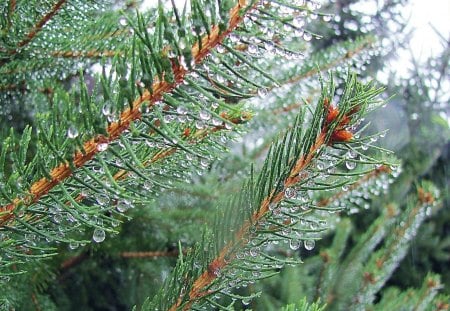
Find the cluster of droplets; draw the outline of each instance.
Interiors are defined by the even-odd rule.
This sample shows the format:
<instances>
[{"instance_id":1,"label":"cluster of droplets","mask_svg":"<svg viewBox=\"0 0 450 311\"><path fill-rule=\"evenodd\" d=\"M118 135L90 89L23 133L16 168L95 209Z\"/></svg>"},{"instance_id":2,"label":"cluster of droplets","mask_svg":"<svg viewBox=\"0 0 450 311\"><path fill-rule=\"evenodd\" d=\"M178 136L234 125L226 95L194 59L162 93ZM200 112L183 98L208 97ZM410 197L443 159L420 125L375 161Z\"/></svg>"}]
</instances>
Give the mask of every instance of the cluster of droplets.
<instances>
[{"instance_id":1,"label":"cluster of droplets","mask_svg":"<svg viewBox=\"0 0 450 311\"><path fill-rule=\"evenodd\" d=\"M379 196L387 193L389 186L401 172L401 167L397 166L391 166L390 168L391 172L381 172L368 178L364 175L362 176L362 182L356 181L353 184L351 183L343 185L341 189L341 195L337 201L330 202L331 207L338 209L345 209L350 214L358 213L360 209L369 209L371 198L375 196ZM372 175L373 173L367 173Z\"/></svg>"}]
</instances>

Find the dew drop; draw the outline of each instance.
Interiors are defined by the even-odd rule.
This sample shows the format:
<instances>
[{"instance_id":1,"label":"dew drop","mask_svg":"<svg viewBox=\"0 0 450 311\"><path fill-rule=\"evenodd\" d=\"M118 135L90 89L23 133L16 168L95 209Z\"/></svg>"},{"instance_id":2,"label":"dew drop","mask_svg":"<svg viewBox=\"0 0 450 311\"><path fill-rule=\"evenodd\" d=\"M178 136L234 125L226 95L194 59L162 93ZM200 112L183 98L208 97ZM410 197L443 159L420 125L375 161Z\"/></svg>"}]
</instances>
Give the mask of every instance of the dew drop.
<instances>
[{"instance_id":1,"label":"dew drop","mask_svg":"<svg viewBox=\"0 0 450 311\"><path fill-rule=\"evenodd\" d=\"M303 39L306 41L311 41L312 37L312 35L310 33L306 32L303 34Z\"/></svg>"},{"instance_id":2,"label":"dew drop","mask_svg":"<svg viewBox=\"0 0 450 311\"><path fill-rule=\"evenodd\" d=\"M77 241L73 241L69 243L69 249L73 250L79 247L79 243Z\"/></svg>"},{"instance_id":3,"label":"dew drop","mask_svg":"<svg viewBox=\"0 0 450 311\"><path fill-rule=\"evenodd\" d=\"M293 19L292 23L295 27L300 28L302 28L305 24L305 20L301 17L297 17Z\"/></svg>"},{"instance_id":4,"label":"dew drop","mask_svg":"<svg viewBox=\"0 0 450 311\"><path fill-rule=\"evenodd\" d=\"M295 250L299 249L301 245L301 241L300 240L296 240L292 239L291 238L289 246L291 248L289 249Z\"/></svg>"},{"instance_id":5,"label":"dew drop","mask_svg":"<svg viewBox=\"0 0 450 311\"><path fill-rule=\"evenodd\" d=\"M182 115L186 115L188 112L188 111L185 107L181 106L178 106L177 109L177 113Z\"/></svg>"},{"instance_id":6,"label":"dew drop","mask_svg":"<svg viewBox=\"0 0 450 311\"><path fill-rule=\"evenodd\" d=\"M127 22L126 18L123 18L123 17L119 19L119 24L122 26L127 26L128 22Z\"/></svg>"},{"instance_id":7,"label":"dew drop","mask_svg":"<svg viewBox=\"0 0 450 311\"><path fill-rule=\"evenodd\" d=\"M351 159L352 159L356 158L358 154L357 153L357 152L353 150L349 150L347 153L347 157Z\"/></svg>"},{"instance_id":8,"label":"dew drop","mask_svg":"<svg viewBox=\"0 0 450 311\"><path fill-rule=\"evenodd\" d=\"M97 145L97 151L102 152L106 150L107 150L108 146L108 143L101 143Z\"/></svg>"},{"instance_id":9,"label":"dew drop","mask_svg":"<svg viewBox=\"0 0 450 311\"><path fill-rule=\"evenodd\" d=\"M215 118L213 118L212 123L214 126L218 126L222 125L223 122L219 119Z\"/></svg>"},{"instance_id":10,"label":"dew drop","mask_svg":"<svg viewBox=\"0 0 450 311\"><path fill-rule=\"evenodd\" d=\"M205 128L205 123L202 121L196 121L195 126L196 128L200 130Z\"/></svg>"},{"instance_id":11,"label":"dew drop","mask_svg":"<svg viewBox=\"0 0 450 311\"><path fill-rule=\"evenodd\" d=\"M225 48L221 45L218 45L216 49L218 53L223 54L225 52Z\"/></svg>"},{"instance_id":12,"label":"dew drop","mask_svg":"<svg viewBox=\"0 0 450 311\"><path fill-rule=\"evenodd\" d=\"M231 34L230 34L229 38L232 43L237 43L240 39L241 38L237 35L233 33Z\"/></svg>"},{"instance_id":13,"label":"dew drop","mask_svg":"<svg viewBox=\"0 0 450 311\"><path fill-rule=\"evenodd\" d=\"M130 207L130 203L126 200L119 200L116 206L116 208L119 212L123 213L127 211Z\"/></svg>"},{"instance_id":14,"label":"dew drop","mask_svg":"<svg viewBox=\"0 0 450 311\"><path fill-rule=\"evenodd\" d=\"M200 120L201 119L206 121L209 120L211 118L211 114L206 110L201 110L199 113Z\"/></svg>"},{"instance_id":15,"label":"dew drop","mask_svg":"<svg viewBox=\"0 0 450 311\"><path fill-rule=\"evenodd\" d=\"M109 116L113 114L113 107L111 103L110 102L106 102L103 106L102 108L102 112L104 116Z\"/></svg>"},{"instance_id":16,"label":"dew drop","mask_svg":"<svg viewBox=\"0 0 450 311\"><path fill-rule=\"evenodd\" d=\"M104 241L106 236L105 231L101 229L97 228L94 231L93 236L93 240L98 243L100 243Z\"/></svg>"},{"instance_id":17,"label":"dew drop","mask_svg":"<svg viewBox=\"0 0 450 311\"><path fill-rule=\"evenodd\" d=\"M286 198L290 199L291 198L295 197L297 195L297 191L294 189L289 187L287 188L286 188L284 193Z\"/></svg>"},{"instance_id":18,"label":"dew drop","mask_svg":"<svg viewBox=\"0 0 450 311\"><path fill-rule=\"evenodd\" d=\"M323 17L323 21L327 22L331 21L332 16L330 15L324 15Z\"/></svg>"},{"instance_id":19,"label":"dew drop","mask_svg":"<svg viewBox=\"0 0 450 311\"><path fill-rule=\"evenodd\" d=\"M107 204L109 201L109 197L103 194L99 194L101 195L98 195L96 199L98 203L98 204L102 205L102 206Z\"/></svg>"},{"instance_id":20,"label":"dew drop","mask_svg":"<svg viewBox=\"0 0 450 311\"><path fill-rule=\"evenodd\" d=\"M268 94L268 90L265 88L261 88L256 92L258 92L258 96L263 97L264 97Z\"/></svg>"},{"instance_id":21,"label":"dew drop","mask_svg":"<svg viewBox=\"0 0 450 311\"><path fill-rule=\"evenodd\" d=\"M77 129L77 128L73 127L75 126L70 126L68 130L67 129L67 134L68 138L73 139L77 137L78 137L79 133Z\"/></svg>"},{"instance_id":22,"label":"dew drop","mask_svg":"<svg viewBox=\"0 0 450 311\"><path fill-rule=\"evenodd\" d=\"M200 165L205 168L209 166L209 161L205 159L201 159L200 161Z\"/></svg>"},{"instance_id":23,"label":"dew drop","mask_svg":"<svg viewBox=\"0 0 450 311\"><path fill-rule=\"evenodd\" d=\"M251 54L256 54L258 51L258 47L256 45L250 44L248 47L248 52Z\"/></svg>"},{"instance_id":24,"label":"dew drop","mask_svg":"<svg viewBox=\"0 0 450 311\"><path fill-rule=\"evenodd\" d=\"M254 257L258 256L259 252L259 249L256 247L254 247L250 249L249 253L251 257Z\"/></svg>"},{"instance_id":25,"label":"dew drop","mask_svg":"<svg viewBox=\"0 0 450 311\"><path fill-rule=\"evenodd\" d=\"M345 165L348 170L353 170L356 166L356 162L351 161L347 161L346 160Z\"/></svg>"},{"instance_id":26,"label":"dew drop","mask_svg":"<svg viewBox=\"0 0 450 311\"><path fill-rule=\"evenodd\" d=\"M315 245L315 240L305 240L304 242L304 246L306 250L310 250L314 249Z\"/></svg>"}]
</instances>

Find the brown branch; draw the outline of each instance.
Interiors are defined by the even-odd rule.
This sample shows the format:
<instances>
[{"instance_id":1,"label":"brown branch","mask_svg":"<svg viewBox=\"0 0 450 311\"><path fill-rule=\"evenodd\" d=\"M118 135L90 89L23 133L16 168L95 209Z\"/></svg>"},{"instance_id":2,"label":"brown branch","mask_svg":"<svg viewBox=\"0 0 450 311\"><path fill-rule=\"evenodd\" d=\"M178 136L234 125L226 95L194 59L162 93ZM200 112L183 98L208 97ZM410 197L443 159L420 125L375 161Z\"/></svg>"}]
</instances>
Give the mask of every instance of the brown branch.
<instances>
[{"instance_id":1,"label":"brown branch","mask_svg":"<svg viewBox=\"0 0 450 311\"><path fill-rule=\"evenodd\" d=\"M35 293L34 292L31 294L31 298L34 305L36 311L40 311L43 309L40 306L40 305Z\"/></svg>"},{"instance_id":2,"label":"brown branch","mask_svg":"<svg viewBox=\"0 0 450 311\"><path fill-rule=\"evenodd\" d=\"M224 268L237 255L233 251L246 244L247 237L249 236L251 227L260 222L270 210L269 204L277 204L282 201L285 195L285 189L294 186L304 178L300 173L308 167L316 155L318 150L324 146L330 145L342 141L335 137L334 133L346 130L351 116L358 108L357 107L340 117L337 108L331 108L328 98L324 98L323 104L325 111L324 121L322 129L308 153L297 159L295 164L287 177L283 183L283 188L278 192L273 191L266 197L262 201L258 209L252 215L249 220L245 220L241 227L237 231L232 240L225 245L220 251L218 255L211 261L207 269L194 282L191 289L188 294L188 301L186 301L182 309L187 311L195 301L211 293L210 291L206 290L218 276L217 272ZM183 302L183 296L181 296L176 303L171 306L170 311L175 311L180 307ZM330 135L330 124L337 124Z\"/></svg>"},{"instance_id":3,"label":"brown branch","mask_svg":"<svg viewBox=\"0 0 450 311\"><path fill-rule=\"evenodd\" d=\"M235 258L235 254L229 252L244 243L244 239L249 233L251 226L260 221L269 211L269 204L278 204L284 197L284 189L291 187L300 181L299 173L307 167L310 163L317 151L326 143L325 139L327 134L326 131L322 131L316 139L314 144L310 149L309 153L299 158L288 176L284 182L284 188L277 193L273 192L263 200L258 210L253 213L250 220L246 220L234 236L233 241L226 244L221 250L216 258L212 260L208 267L194 282L192 288L188 294L189 299L182 310L188 310L196 300L210 293L202 290L212 283L217 277L217 272L225 267L231 258ZM174 311L182 304L181 297L169 310Z\"/></svg>"},{"instance_id":4,"label":"brown branch","mask_svg":"<svg viewBox=\"0 0 450 311\"><path fill-rule=\"evenodd\" d=\"M138 259L146 258L167 257L176 257L180 254L178 250L173 250L171 251L150 251L142 252L144 251L128 252L123 252L119 254L120 257L125 258L140 258ZM185 254L187 252L183 251L184 255Z\"/></svg>"},{"instance_id":5,"label":"brown branch","mask_svg":"<svg viewBox=\"0 0 450 311\"><path fill-rule=\"evenodd\" d=\"M59 11L62 6L67 0L59 0L46 15L41 18L38 22L32 29L25 37L22 41L17 44L18 48L23 47L29 43L37 34L37 33L41 31L45 24ZM17 49L10 51L10 54L16 54L18 50Z\"/></svg>"},{"instance_id":6,"label":"brown branch","mask_svg":"<svg viewBox=\"0 0 450 311\"><path fill-rule=\"evenodd\" d=\"M98 146L102 144L107 144L119 138L121 134L127 130L132 122L140 119L141 115L140 108L143 103L147 102L149 107L161 99L163 94L171 91L184 80L184 76L188 73L186 69L180 65L173 65L174 79L175 82L171 83L164 80L156 80L152 86L152 93L147 90L133 102L132 107L127 109L121 113L120 120L112 123L106 128L107 136L102 135L98 135L83 144L84 153L78 151L73 156L73 164L77 169L93 158L102 149ZM50 172L51 179L43 178L33 183L30 189L29 194L25 199L15 198L12 203L5 206L0 207L0 227L5 225L8 221L14 218L14 211L18 205L22 204L27 206L38 201L44 195L67 178L73 174L68 162L59 165ZM240 15L240 11L245 5L245 0L239 0L238 4L230 11L229 27L225 31L219 32L219 26L215 25L210 32L210 35L205 35L201 41L201 45L197 42L192 49L192 53L195 63L198 63L218 44L229 34L230 34L242 19Z\"/></svg>"},{"instance_id":7,"label":"brown branch","mask_svg":"<svg viewBox=\"0 0 450 311\"><path fill-rule=\"evenodd\" d=\"M14 14L16 7L16 0L10 0L9 3L8 14L9 22L10 24L10 19L13 14Z\"/></svg>"},{"instance_id":8,"label":"brown branch","mask_svg":"<svg viewBox=\"0 0 450 311\"><path fill-rule=\"evenodd\" d=\"M64 58L92 58L109 57L113 57L117 55L122 56L122 54L123 53L112 50L99 51L95 50L92 50L88 51L57 51L51 52L51 55L55 57Z\"/></svg>"}]
</instances>

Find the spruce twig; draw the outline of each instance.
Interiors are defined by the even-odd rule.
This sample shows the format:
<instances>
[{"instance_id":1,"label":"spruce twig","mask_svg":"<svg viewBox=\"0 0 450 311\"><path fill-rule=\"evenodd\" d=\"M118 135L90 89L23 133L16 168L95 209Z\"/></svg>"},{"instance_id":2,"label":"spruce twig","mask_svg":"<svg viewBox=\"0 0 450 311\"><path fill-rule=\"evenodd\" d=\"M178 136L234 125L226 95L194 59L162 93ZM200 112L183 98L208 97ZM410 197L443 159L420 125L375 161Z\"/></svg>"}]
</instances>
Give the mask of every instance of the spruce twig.
<instances>
[{"instance_id":1,"label":"spruce twig","mask_svg":"<svg viewBox=\"0 0 450 311\"><path fill-rule=\"evenodd\" d=\"M56 3L55 3L51 10L40 19L28 33L23 40L18 43L17 46L18 48L22 48L31 42L33 39L51 19L52 17L56 15L61 8L67 1L68 0L60 0ZM19 49L14 49L8 52L11 55L18 53ZM10 8L15 8L15 1L14 1L10 3ZM0 66L4 64L5 63L0 63Z\"/></svg>"},{"instance_id":2,"label":"spruce twig","mask_svg":"<svg viewBox=\"0 0 450 311\"><path fill-rule=\"evenodd\" d=\"M189 72L181 65L172 64L172 68L174 77L174 82L169 82L157 79L152 83L152 91L145 90L142 95L133 101L132 106L121 113L119 121L109 124L106 130L107 136L99 135L83 143L84 152L76 152L73 156L73 164L75 168L80 168L103 149L98 145L108 144L113 141L118 139L122 133L129 129L131 123L140 119L141 115L140 107L146 102L149 108L162 98L163 94L170 92L183 81L185 76ZM12 203L5 206L0 207L0 227L5 225L9 221L14 218L14 211L20 204L27 205L37 202L44 195L67 178L73 174L70 164L66 162L59 165L50 171L51 179L43 178L33 184L30 188L29 194L26 199L15 198ZM230 18L227 29L221 31L217 25L214 25L209 35L206 35L192 47L192 53L195 63L201 62L209 53L212 49L223 41L223 39L233 31L243 19L239 12L248 4L245 0L239 0L237 4L230 10Z\"/></svg>"}]
</instances>

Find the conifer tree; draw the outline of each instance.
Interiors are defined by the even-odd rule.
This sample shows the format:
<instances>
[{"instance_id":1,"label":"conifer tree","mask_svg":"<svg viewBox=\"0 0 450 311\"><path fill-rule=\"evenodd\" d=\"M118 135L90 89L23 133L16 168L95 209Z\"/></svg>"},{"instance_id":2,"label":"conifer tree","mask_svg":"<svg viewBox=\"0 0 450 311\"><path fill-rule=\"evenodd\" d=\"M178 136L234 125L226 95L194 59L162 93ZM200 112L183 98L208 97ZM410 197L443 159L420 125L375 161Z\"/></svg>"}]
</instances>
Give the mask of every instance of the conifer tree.
<instances>
[{"instance_id":1,"label":"conifer tree","mask_svg":"<svg viewBox=\"0 0 450 311\"><path fill-rule=\"evenodd\" d=\"M351 285L352 273L338 272L328 259L342 256L352 225L340 213L364 212L402 171L394 154L374 143L386 133L368 133L364 118L371 111L386 104L383 88L368 80L361 80L346 68L350 63L358 67L377 52L374 37L366 36L311 52L308 41L321 39L320 27L308 25L318 19L329 21L331 17L316 1L192 0L181 7L160 1L156 8L142 9L139 2L70 0L20 1L8 0L0 4L0 90L2 113L2 145L0 155L0 305L4 310L128 309L135 305L142 310L226 310L246 308L262 292L245 290L298 264L301 272L300 248L311 252L328 227L337 230L332 246L321 253L323 274L330 282L305 285L305 295L321 301L301 300L302 296L272 306L289 310L323 310L322 301L336 309L357 303L359 309L368 307L407 249L409 240L429 209L440 207L435 186L422 182L402 212L392 203L356 242L357 248L342 259L350 270L353 255L366 262L371 271L356 270L365 277L351 287L333 307L332 300L342 281ZM418 299L407 302L413 306L428 307L439 303L436 292L440 285L437 275L429 275ZM401 304L409 294L403 293L380 301L379 308ZM76 279L77 274L93 278L88 284L64 283L64 279ZM385 235L385 246L370 254ZM395 219L403 219L403 227L394 227Z\"/></svg>"}]
</instances>

